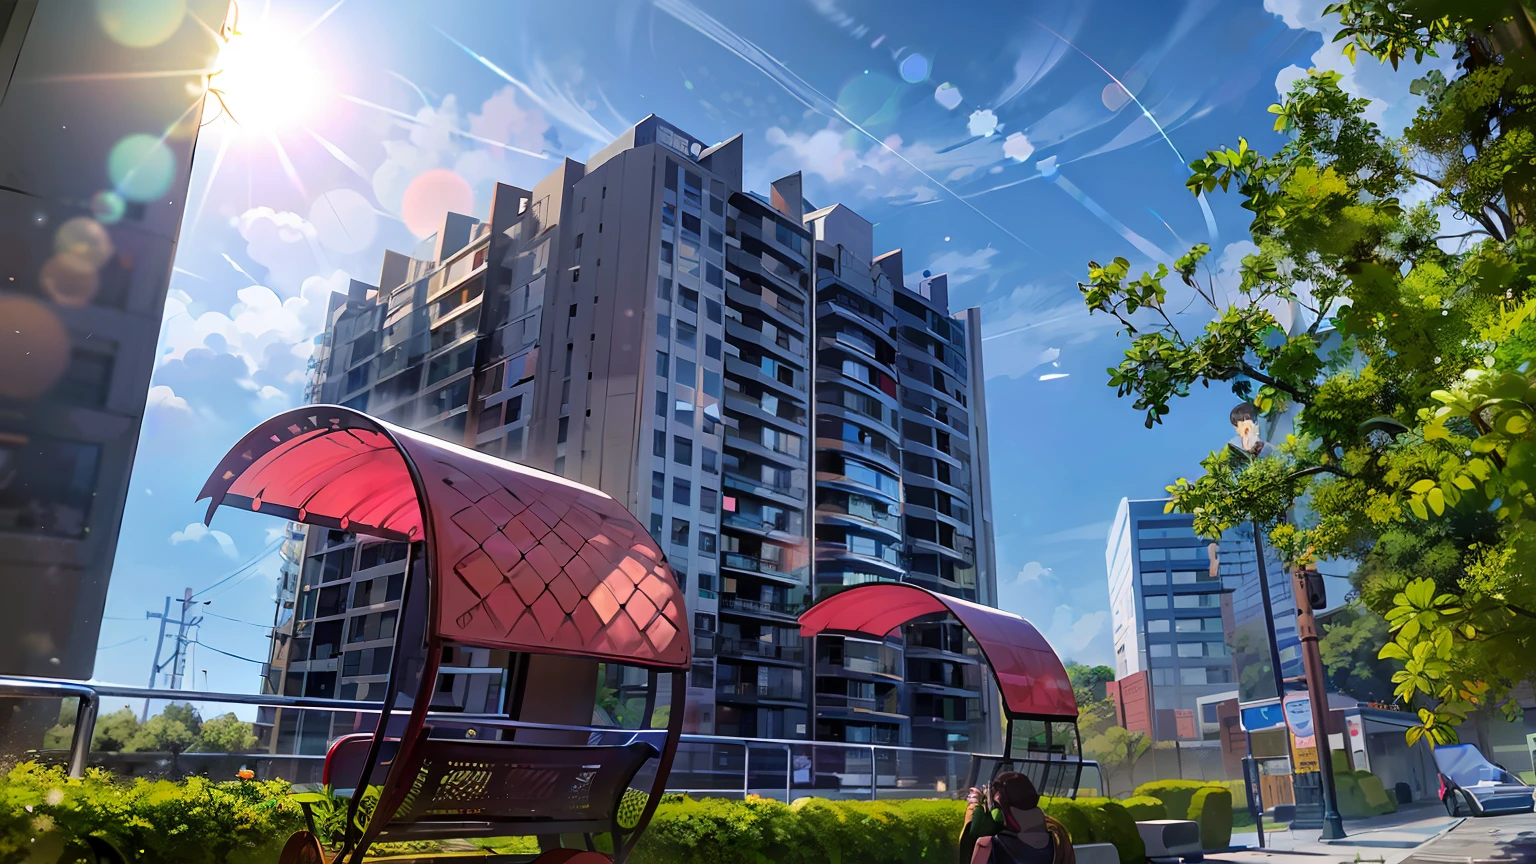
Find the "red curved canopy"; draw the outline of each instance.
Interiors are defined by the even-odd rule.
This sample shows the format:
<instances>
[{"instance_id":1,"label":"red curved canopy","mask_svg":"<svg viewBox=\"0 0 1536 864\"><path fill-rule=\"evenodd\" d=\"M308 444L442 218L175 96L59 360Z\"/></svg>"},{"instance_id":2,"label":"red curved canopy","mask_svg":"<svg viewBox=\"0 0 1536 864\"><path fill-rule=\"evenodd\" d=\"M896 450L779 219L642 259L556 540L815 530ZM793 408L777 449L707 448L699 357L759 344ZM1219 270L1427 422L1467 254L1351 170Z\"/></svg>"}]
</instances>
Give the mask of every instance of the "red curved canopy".
<instances>
[{"instance_id":1,"label":"red curved canopy","mask_svg":"<svg viewBox=\"0 0 1536 864\"><path fill-rule=\"evenodd\" d=\"M621 504L598 490L392 425L339 406L310 406L279 414L253 429L225 456L198 496L211 499L205 523L222 504L310 524L399 540L424 540L432 595L431 636L463 644L526 652L562 654L684 670L691 663L685 606L672 572L651 536Z\"/></svg>"},{"instance_id":2,"label":"red curved canopy","mask_svg":"<svg viewBox=\"0 0 1536 864\"><path fill-rule=\"evenodd\" d=\"M870 583L848 589L817 603L800 616L801 635L808 638L827 632L857 633L880 638L918 617L948 612L975 637L993 672L1010 716L1058 719L1076 719L1078 711L1071 683L1060 658L1030 621L1005 611L980 605L904 583Z\"/></svg>"}]
</instances>

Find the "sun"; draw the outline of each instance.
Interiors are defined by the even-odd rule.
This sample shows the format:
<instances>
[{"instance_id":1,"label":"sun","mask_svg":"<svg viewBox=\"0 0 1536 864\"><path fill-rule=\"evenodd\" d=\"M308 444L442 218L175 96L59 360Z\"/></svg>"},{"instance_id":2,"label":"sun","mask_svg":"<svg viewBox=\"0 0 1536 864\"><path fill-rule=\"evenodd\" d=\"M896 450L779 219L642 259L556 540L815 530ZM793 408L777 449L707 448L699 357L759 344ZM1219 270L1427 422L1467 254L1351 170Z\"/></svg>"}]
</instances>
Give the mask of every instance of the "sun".
<instances>
[{"instance_id":1,"label":"sun","mask_svg":"<svg viewBox=\"0 0 1536 864\"><path fill-rule=\"evenodd\" d=\"M310 117L321 100L323 79L312 56L301 49L299 39L262 23L247 30L231 29L208 81L208 96L204 111L204 123L225 120L246 131L264 135L303 125Z\"/></svg>"}]
</instances>

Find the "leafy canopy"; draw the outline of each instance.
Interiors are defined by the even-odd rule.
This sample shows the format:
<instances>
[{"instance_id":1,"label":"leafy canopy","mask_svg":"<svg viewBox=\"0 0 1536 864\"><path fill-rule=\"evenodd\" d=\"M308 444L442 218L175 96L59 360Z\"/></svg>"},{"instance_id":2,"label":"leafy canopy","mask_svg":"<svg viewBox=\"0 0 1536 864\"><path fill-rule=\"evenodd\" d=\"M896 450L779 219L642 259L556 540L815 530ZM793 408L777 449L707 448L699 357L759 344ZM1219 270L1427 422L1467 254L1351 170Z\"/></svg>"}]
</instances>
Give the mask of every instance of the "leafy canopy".
<instances>
[{"instance_id":1,"label":"leafy canopy","mask_svg":"<svg viewBox=\"0 0 1536 864\"><path fill-rule=\"evenodd\" d=\"M1448 743L1469 712L1499 706L1515 712L1507 694L1516 682L1536 676L1536 479L1536 328L1535 324L1536 233L1528 222L1536 196L1536 34L1528 7L1512 0L1353 0L1331 4L1348 57L1365 52L1392 64L1433 55L1457 58L1455 78L1433 73L1411 85L1426 102L1401 137L1389 136L1367 118L1367 103L1342 90L1338 73L1311 71L1270 111L1284 144L1263 154L1244 138L1192 162L1188 186L1194 193L1233 193L1249 213L1254 252L1243 258L1235 276L1218 284L1205 262L1211 248L1198 244L1173 264L1133 278L1129 261L1090 262L1082 290L1088 311L1116 318L1129 345L1107 383L1132 401L1149 429L1196 387L1225 386L1270 418L1289 417L1295 429L1274 450L1252 458L1226 447L1201 462L1202 475L1170 485L1170 509L1194 515L1196 531L1213 538L1234 525L1255 521L1293 567L1327 557L1354 558L1362 608L1328 640L1330 674L1364 688L1389 671L1393 697L1416 705L1421 723L1410 735Z\"/></svg>"}]
</instances>

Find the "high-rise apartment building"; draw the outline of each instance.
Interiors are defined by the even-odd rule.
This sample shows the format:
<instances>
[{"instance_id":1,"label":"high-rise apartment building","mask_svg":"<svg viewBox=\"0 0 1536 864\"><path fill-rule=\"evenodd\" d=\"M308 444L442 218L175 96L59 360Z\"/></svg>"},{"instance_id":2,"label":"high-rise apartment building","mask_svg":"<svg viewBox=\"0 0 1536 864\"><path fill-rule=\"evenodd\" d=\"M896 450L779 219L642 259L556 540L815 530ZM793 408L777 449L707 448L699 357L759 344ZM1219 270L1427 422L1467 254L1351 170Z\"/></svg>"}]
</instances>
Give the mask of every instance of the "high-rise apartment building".
<instances>
[{"instance_id":1,"label":"high-rise apartment building","mask_svg":"<svg viewBox=\"0 0 1536 864\"><path fill-rule=\"evenodd\" d=\"M0 673L91 678L101 621L185 202L205 76L195 71L207 67L212 43L192 21L223 22L230 0L187 0L184 25L153 46L140 45L146 35L123 16L97 16L97 4L8 0L0 5L0 313L7 334L0 343L0 578L8 598L0 622Z\"/></svg>"},{"instance_id":2,"label":"high-rise apartment building","mask_svg":"<svg viewBox=\"0 0 1536 864\"><path fill-rule=\"evenodd\" d=\"M1219 546L1194 534L1192 515L1164 513L1165 500L1122 500L1109 533L1106 553L1116 675L1121 679L1147 672L1157 738L1178 739L1180 718L1188 731L1196 728L1195 712L1200 698L1235 690L1235 668L1229 644L1233 625L1233 603L1220 571Z\"/></svg>"},{"instance_id":3,"label":"high-rise apartment building","mask_svg":"<svg viewBox=\"0 0 1536 864\"><path fill-rule=\"evenodd\" d=\"M974 309L963 322L923 291L911 292L910 361L943 364L945 409L912 393L914 431L942 424L953 437L928 436L927 464L914 463L914 486L930 490L919 547L909 549L902 523L902 409L897 385L899 264L872 262L870 224L842 206L806 215L798 174L776 180L767 198L742 190L742 139L707 147L659 118L649 116L583 165L568 159L530 191L499 185L486 222L450 214L442 232L412 257L387 253L378 287L358 283L334 301L312 395L594 486L619 500L649 526L684 587L695 628L687 723L697 731L747 737L803 738L844 733L822 728L820 696L812 707L813 654L799 637L796 618L817 587L906 578L909 551L926 566L923 584L986 603L995 597L995 573L977 568L991 559L990 529L975 503L986 478L979 415L965 413L980 383ZM373 669L387 665L387 637L405 568L403 548L312 529L284 679L273 690L362 699L373 694ZM966 674L919 666L928 695L919 703L959 745L984 714ZM845 670L867 654L894 730L877 740L910 741L901 639L837 652ZM495 710L498 677L515 658L465 655L451 703L472 710ZM633 710L628 682L612 670L599 709L620 715ZM975 655L956 640L934 640L935 662L975 667ZM847 711L867 715L861 695L845 689ZM941 380L924 370L924 393Z\"/></svg>"}]
</instances>

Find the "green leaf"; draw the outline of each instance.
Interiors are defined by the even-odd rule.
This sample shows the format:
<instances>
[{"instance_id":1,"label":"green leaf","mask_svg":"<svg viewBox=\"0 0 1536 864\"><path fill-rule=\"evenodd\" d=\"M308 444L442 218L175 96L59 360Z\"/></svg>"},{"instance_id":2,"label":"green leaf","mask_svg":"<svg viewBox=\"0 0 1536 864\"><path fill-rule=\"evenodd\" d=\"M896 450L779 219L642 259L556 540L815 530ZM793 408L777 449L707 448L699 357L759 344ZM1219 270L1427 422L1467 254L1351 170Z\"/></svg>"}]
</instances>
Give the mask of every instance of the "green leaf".
<instances>
[{"instance_id":1,"label":"green leaf","mask_svg":"<svg viewBox=\"0 0 1536 864\"><path fill-rule=\"evenodd\" d=\"M1429 514L1422 499L1418 498L1414 498L1409 500L1409 507L1415 516L1421 520L1428 520Z\"/></svg>"},{"instance_id":2,"label":"green leaf","mask_svg":"<svg viewBox=\"0 0 1536 864\"><path fill-rule=\"evenodd\" d=\"M1445 507L1445 497L1443 491L1438 487L1430 490L1425 497L1429 507L1437 516L1443 514Z\"/></svg>"},{"instance_id":3,"label":"green leaf","mask_svg":"<svg viewBox=\"0 0 1536 864\"><path fill-rule=\"evenodd\" d=\"M1421 479L1413 484L1409 488L1412 493L1421 495L1434 488L1436 484L1434 480L1430 479Z\"/></svg>"}]
</instances>

